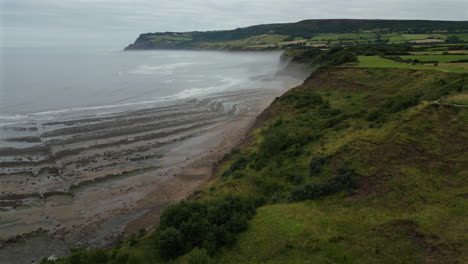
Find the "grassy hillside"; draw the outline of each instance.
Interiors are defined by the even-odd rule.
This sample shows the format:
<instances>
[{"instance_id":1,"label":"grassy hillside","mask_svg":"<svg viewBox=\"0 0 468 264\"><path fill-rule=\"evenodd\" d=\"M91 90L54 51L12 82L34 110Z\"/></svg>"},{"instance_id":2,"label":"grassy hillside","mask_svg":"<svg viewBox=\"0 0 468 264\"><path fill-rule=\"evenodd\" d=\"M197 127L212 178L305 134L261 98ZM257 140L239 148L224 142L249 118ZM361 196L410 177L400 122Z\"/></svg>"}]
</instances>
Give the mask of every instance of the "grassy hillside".
<instances>
[{"instance_id":1,"label":"grassy hillside","mask_svg":"<svg viewBox=\"0 0 468 264\"><path fill-rule=\"evenodd\" d=\"M281 96L259 117L257 125L246 142L227 156L216 177L202 190L194 194L195 201L178 203L166 210L156 232L149 234L143 231L117 244L113 249L74 250L68 258L43 263L432 263L463 263L468 256L467 215L468 143L468 73L428 69L397 67L389 68L374 61L383 58L375 56L355 57L365 52L380 53L379 49L355 48L357 49L305 50L290 51L288 56L295 56L295 60L321 67L302 84ZM337 66L344 63L361 63L361 67ZM387 53L398 53L397 47Z\"/></svg>"},{"instance_id":2,"label":"grassy hillside","mask_svg":"<svg viewBox=\"0 0 468 264\"><path fill-rule=\"evenodd\" d=\"M326 19L324 20L306 20L294 23L260 25L232 30L227 30L200 32L166 32L141 34L134 43L128 46L126 50L151 49L211 49L248 50L276 49L295 45L312 46L352 45L367 44L383 44L422 43L430 44L445 43L463 43L468 41L468 21L435 21L413 20L365 20L343 19Z\"/></svg>"},{"instance_id":3,"label":"grassy hillside","mask_svg":"<svg viewBox=\"0 0 468 264\"><path fill-rule=\"evenodd\" d=\"M233 162L247 155L251 161L244 169L213 181L213 187L206 192L209 197L230 193L258 193L270 198L270 205L261 207L251 222L248 231L241 234L235 247L215 257L215 262L224 263L462 263L467 251L466 220L466 201L468 169L467 144L468 109L449 105L441 105L433 102L468 88L468 75L403 69L361 69L340 68L323 71L276 101L265 115L265 121L256 132L252 144L233 156ZM324 195L311 194L309 201L291 202L291 190L299 189L308 184L321 185L338 176L343 167L353 170L360 181L357 189L345 188L335 193ZM292 140L286 146L276 143L279 148L268 153L268 160L258 170L258 156L274 135L279 135L278 142ZM313 105L300 103L306 93L320 95L325 103ZM314 135L312 139L302 140L301 135ZM319 163L315 162L319 156L324 160ZM229 170L229 162L224 170ZM281 135L283 128L287 133Z\"/></svg>"}]
</instances>

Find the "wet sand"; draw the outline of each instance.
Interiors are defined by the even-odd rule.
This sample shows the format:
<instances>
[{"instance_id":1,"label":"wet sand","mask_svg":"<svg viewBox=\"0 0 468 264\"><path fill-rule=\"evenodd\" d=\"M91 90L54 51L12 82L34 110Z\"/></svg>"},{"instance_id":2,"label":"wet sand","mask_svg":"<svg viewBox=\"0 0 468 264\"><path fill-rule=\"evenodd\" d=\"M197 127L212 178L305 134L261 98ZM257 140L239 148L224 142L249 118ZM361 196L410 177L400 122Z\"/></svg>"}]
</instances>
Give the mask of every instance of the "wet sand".
<instances>
[{"instance_id":1,"label":"wet sand","mask_svg":"<svg viewBox=\"0 0 468 264\"><path fill-rule=\"evenodd\" d=\"M202 100L191 100L172 106L158 107L130 112L52 121L43 123L33 122L25 124L0 127L2 131L10 136L1 142L0 153L0 263L26 263L44 256L66 254L71 247L94 247L107 245L123 234L135 232L142 228L149 228L157 224L162 209L169 204L186 198L210 179L213 167L222 157L241 141L259 113L276 97L286 90L268 89L263 88L214 95ZM291 87L303 80L289 78L284 87Z\"/></svg>"}]
</instances>

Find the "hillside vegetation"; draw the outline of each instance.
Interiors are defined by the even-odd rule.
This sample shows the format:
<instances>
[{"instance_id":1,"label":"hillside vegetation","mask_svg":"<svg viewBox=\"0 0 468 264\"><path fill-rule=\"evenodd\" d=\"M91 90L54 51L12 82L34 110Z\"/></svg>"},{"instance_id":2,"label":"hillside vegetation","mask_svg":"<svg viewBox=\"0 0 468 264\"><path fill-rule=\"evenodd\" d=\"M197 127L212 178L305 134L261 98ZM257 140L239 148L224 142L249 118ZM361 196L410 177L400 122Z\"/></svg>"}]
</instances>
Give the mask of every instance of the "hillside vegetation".
<instances>
[{"instance_id":1,"label":"hillside vegetation","mask_svg":"<svg viewBox=\"0 0 468 264\"><path fill-rule=\"evenodd\" d=\"M340 45L385 44L419 43L423 44L458 43L468 42L468 21L438 21L416 20L366 20L344 19L325 19L323 20L306 20L295 23L275 24L267 24L229 30L198 32L165 32L141 34L134 43L128 46L125 50L152 49L183 49L248 50L278 49L293 46L333 46Z\"/></svg>"},{"instance_id":2,"label":"hillside vegetation","mask_svg":"<svg viewBox=\"0 0 468 264\"><path fill-rule=\"evenodd\" d=\"M468 256L467 208L468 188L468 107L468 73L447 71L440 68L396 67L380 64L382 60L410 66L416 65L387 56L408 56L407 46L334 48L325 50L300 48L284 53L295 61L318 68L303 84L278 97L260 116L247 141L226 156L215 177L206 187L194 194L193 201L185 201L170 206L161 217L161 223L155 232L147 234L144 230L120 242L112 249L75 249L68 257L55 261L44 260L43 263L357 263L463 263Z\"/></svg>"}]
</instances>

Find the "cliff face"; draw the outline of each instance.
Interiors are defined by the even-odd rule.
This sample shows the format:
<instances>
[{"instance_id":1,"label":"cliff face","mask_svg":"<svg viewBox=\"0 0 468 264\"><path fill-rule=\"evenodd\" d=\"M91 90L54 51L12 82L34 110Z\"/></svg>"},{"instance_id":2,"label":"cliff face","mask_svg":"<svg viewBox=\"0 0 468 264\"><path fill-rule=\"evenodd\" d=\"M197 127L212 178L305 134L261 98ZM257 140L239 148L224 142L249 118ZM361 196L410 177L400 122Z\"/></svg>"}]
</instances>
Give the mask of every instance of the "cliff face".
<instances>
[{"instance_id":1,"label":"cliff face","mask_svg":"<svg viewBox=\"0 0 468 264\"><path fill-rule=\"evenodd\" d=\"M412 34L453 33L464 31L468 28L468 21L444 21L410 20L366 20L344 19L328 19L324 20L306 20L295 23L275 24L260 25L229 30L198 32L186 32L178 33L174 32L154 33L149 33L141 34L134 43L126 47L125 50L148 49L275 49L285 46L302 44L301 40L308 40L315 36L328 33L333 34L339 34L361 32L375 32L376 37L375 41L382 41L382 39L378 39L376 35L396 33Z\"/></svg>"}]
</instances>

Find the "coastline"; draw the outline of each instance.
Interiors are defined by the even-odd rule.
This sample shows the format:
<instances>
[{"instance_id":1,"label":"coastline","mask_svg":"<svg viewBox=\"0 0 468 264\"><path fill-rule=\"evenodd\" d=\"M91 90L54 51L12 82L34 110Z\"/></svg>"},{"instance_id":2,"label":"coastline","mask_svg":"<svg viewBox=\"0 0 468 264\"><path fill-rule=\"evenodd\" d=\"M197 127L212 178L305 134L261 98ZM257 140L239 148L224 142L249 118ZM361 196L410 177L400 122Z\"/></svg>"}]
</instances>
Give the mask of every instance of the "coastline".
<instances>
[{"instance_id":1,"label":"coastline","mask_svg":"<svg viewBox=\"0 0 468 264\"><path fill-rule=\"evenodd\" d=\"M59 256L67 254L69 249L75 247L101 247L110 245L118 238L145 229L154 228L164 208L171 203L189 198L196 190L203 187L212 178L215 165L233 148L242 142L260 114L275 98L303 81L308 73L292 75L281 90L270 89L248 90L240 92L216 95L209 99L190 101L178 106L125 113L115 116L93 119L81 119L47 123L48 130L39 131L50 140L39 147L30 147L31 151L20 151L24 158L7 161L7 155L18 155L14 149L2 149L4 163L21 169L31 165L36 174L32 179L38 181L37 185L19 185L9 184L11 191L20 186L23 193L14 195L2 193L3 208L0 212L0 229L6 237L0 237L0 263L24 263L52 255ZM9 173L3 170L3 181L17 177L29 177L29 171ZM59 186L42 193L35 191L40 186ZM160 120L161 115L167 118L167 125L157 125L154 120ZM278 78L288 77L288 72L278 73ZM56 170L50 168L51 163L62 165ZM57 183L46 181L50 178L62 180ZM72 182L68 183L62 179L73 176ZM129 135L137 130L138 134L129 140ZM76 170L79 166L82 170L77 178ZM51 176L59 171L59 178ZM63 182L69 186L63 189ZM45 155L41 159L36 155Z\"/></svg>"},{"instance_id":2,"label":"coastline","mask_svg":"<svg viewBox=\"0 0 468 264\"><path fill-rule=\"evenodd\" d=\"M192 161L175 174L173 181L168 185L173 185L174 188L166 187L165 190L171 190L171 193L165 193L171 202L163 203L158 203L157 194L161 195L160 190L156 190L145 197L144 202L139 206L143 207L148 204L157 204L143 215L132 221L125 226L124 233L129 234L134 233L143 228L145 229L152 230L157 226L160 216L166 207L172 202L177 202L183 200L190 199L194 195L196 191L204 187L215 175L217 167L222 161L224 156L244 141L255 124L258 116L271 104L273 99L269 98L260 102L250 109L243 111L236 119L220 125L211 129L206 132L207 135L212 134L209 140L213 140L218 143L200 156Z\"/></svg>"}]
</instances>

